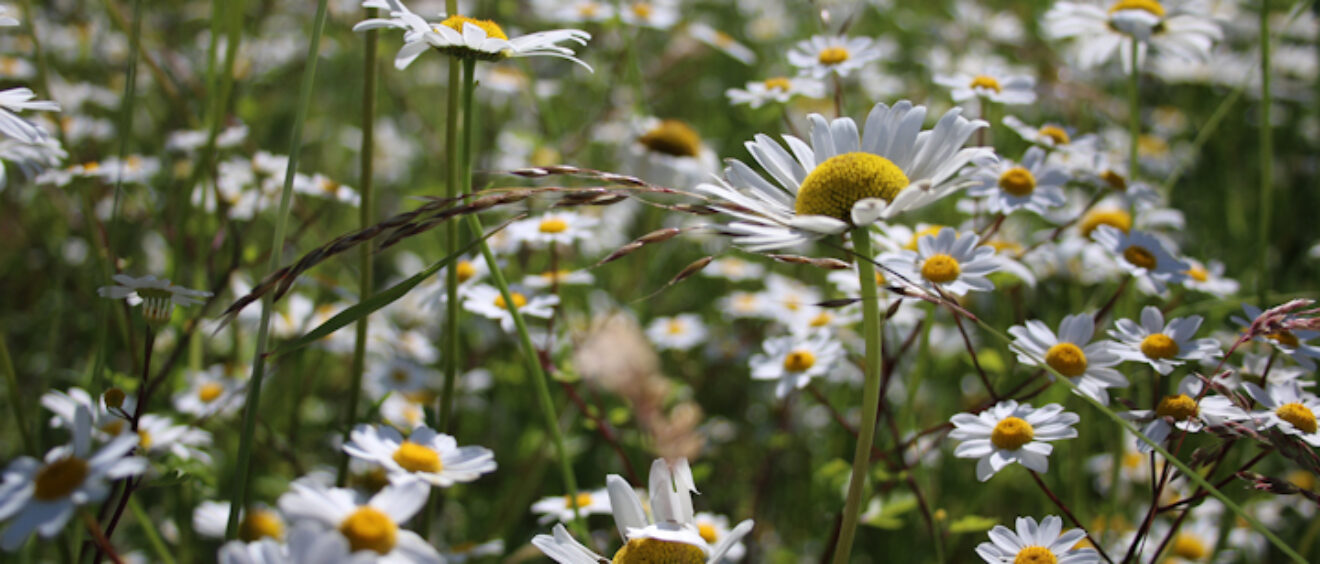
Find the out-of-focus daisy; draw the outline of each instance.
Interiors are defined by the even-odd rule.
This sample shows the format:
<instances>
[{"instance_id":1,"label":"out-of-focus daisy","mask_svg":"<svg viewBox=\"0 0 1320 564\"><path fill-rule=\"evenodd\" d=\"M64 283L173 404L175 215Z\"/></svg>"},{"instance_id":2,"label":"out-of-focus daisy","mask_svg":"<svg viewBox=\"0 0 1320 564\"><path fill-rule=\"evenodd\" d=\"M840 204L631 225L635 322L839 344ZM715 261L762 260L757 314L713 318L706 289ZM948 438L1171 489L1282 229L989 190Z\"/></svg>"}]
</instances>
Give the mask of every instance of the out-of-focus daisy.
<instances>
[{"instance_id":1,"label":"out-of-focus daisy","mask_svg":"<svg viewBox=\"0 0 1320 564\"><path fill-rule=\"evenodd\" d=\"M1015 339L1012 345L1020 362L1032 366L1042 366L1041 362L1068 378L1078 387L1081 393L1107 405L1109 401L1107 388L1128 386L1128 379L1112 367L1122 362L1120 356L1112 350L1114 343L1110 341L1090 342L1094 332L1094 322L1091 314L1081 313L1065 317L1061 323L1057 335L1039 320L1028 320L1025 326L1015 325L1008 331Z\"/></svg>"},{"instance_id":2,"label":"out-of-focus daisy","mask_svg":"<svg viewBox=\"0 0 1320 564\"><path fill-rule=\"evenodd\" d=\"M83 409L88 410L93 436L99 441L110 440L119 435L129 426L126 418L136 407L135 398L123 396L122 390L113 389L94 399L87 391L74 387L66 391L52 390L41 396L40 403L54 414L50 421L51 426L57 428L72 428L75 424L75 419L78 412ZM107 395L112 396L118 395L117 405L113 406L107 402Z\"/></svg>"},{"instance_id":3,"label":"out-of-focus daisy","mask_svg":"<svg viewBox=\"0 0 1320 564\"><path fill-rule=\"evenodd\" d=\"M614 16L614 5L608 2L599 0L536 0L531 4L543 18L551 21L568 23L599 22L608 20Z\"/></svg>"},{"instance_id":4,"label":"out-of-focus daisy","mask_svg":"<svg viewBox=\"0 0 1320 564\"><path fill-rule=\"evenodd\" d=\"M743 318L761 318L770 317L771 305L763 292L735 291L726 296L720 298L717 302L717 308L725 316L732 319Z\"/></svg>"},{"instance_id":5,"label":"out-of-focus daisy","mask_svg":"<svg viewBox=\"0 0 1320 564\"><path fill-rule=\"evenodd\" d=\"M428 484L417 479L389 485L365 502L352 490L337 488L329 489L312 480L296 480L290 485L291 490L280 497L279 508L294 523L310 522L337 533L347 542L351 553L370 551L377 562L402 564L411 562L438 564L442 561L437 551L417 534L400 526L422 509L428 497Z\"/></svg>"},{"instance_id":6,"label":"out-of-focus daisy","mask_svg":"<svg viewBox=\"0 0 1320 564\"><path fill-rule=\"evenodd\" d=\"M169 417L156 414L146 414L141 417L138 423L139 448L149 454L158 455L168 453L182 460L196 459L208 465L211 460L210 456L203 448L211 445L212 439L210 432L184 425L175 424Z\"/></svg>"},{"instance_id":7,"label":"out-of-focus daisy","mask_svg":"<svg viewBox=\"0 0 1320 564\"><path fill-rule=\"evenodd\" d=\"M892 52L892 45L866 37L853 37L816 35L809 39L798 42L787 53L789 63L798 68L803 75L818 79L826 78L833 73L844 78L853 71L872 61L882 58Z\"/></svg>"},{"instance_id":8,"label":"out-of-focus daisy","mask_svg":"<svg viewBox=\"0 0 1320 564\"><path fill-rule=\"evenodd\" d=\"M734 206L721 208L736 221L723 227L741 246L757 251L787 247L828 235L841 233L850 227L891 219L904 212L928 204L966 185L966 180L953 177L965 165L975 160L994 158L989 148L961 148L968 138L987 122L962 118L956 108L946 113L932 131L920 131L927 110L904 100L891 107L878 103L868 115L864 135L859 135L856 123L848 117L831 121L812 113L811 145L790 135L783 136L792 153L768 136L760 135L744 145L775 182L769 182L750 166L731 158L723 179L696 188Z\"/></svg>"},{"instance_id":9,"label":"out-of-focus daisy","mask_svg":"<svg viewBox=\"0 0 1320 564\"><path fill-rule=\"evenodd\" d=\"M173 402L176 410L199 419L215 416L224 417L232 415L243 405L243 387L240 382L228 377L224 373L224 366L214 365L203 372L195 373L190 380L188 388L173 397Z\"/></svg>"},{"instance_id":10,"label":"out-of-focus daisy","mask_svg":"<svg viewBox=\"0 0 1320 564\"><path fill-rule=\"evenodd\" d=\"M1038 409L1008 399L978 414L962 413L954 415L950 420L956 428L949 434L950 438L962 441L954 451L957 458L979 458L976 469L977 479L983 482L1011 463L1017 462L1034 471L1042 473L1048 471L1048 456L1054 447L1046 442L1077 437L1077 431L1071 427L1080 420L1075 413L1063 411L1063 407L1057 404L1048 404Z\"/></svg>"},{"instance_id":11,"label":"out-of-focus daisy","mask_svg":"<svg viewBox=\"0 0 1320 564\"><path fill-rule=\"evenodd\" d=\"M1036 100L1035 81L1031 76L1009 74L1002 69L989 69L983 74L962 73L951 75L935 75L934 82L951 90L951 95L954 102L961 103L971 100L982 99L1006 105L1023 105L1032 103Z\"/></svg>"},{"instance_id":12,"label":"out-of-focus daisy","mask_svg":"<svg viewBox=\"0 0 1320 564\"><path fill-rule=\"evenodd\" d=\"M1075 38L1078 63L1082 68L1095 67L1111 59L1117 52L1125 72L1131 73L1133 39L1137 42L1138 65L1142 62L1148 47L1182 59L1201 60L1208 58L1212 43L1222 37L1222 30L1213 19L1176 6L1169 12L1159 0L1093 0L1072 2L1058 2L1045 14L1042 31L1046 36L1058 39Z\"/></svg>"},{"instance_id":13,"label":"out-of-focus daisy","mask_svg":"<svg viewBox=\"0 0 1320 564\"><path fill-rule=\"evenodd\" d=\"M788 102L792 97L800 95L810 98L823 98L826 92L825 83L819 79L808 77L774 77L761 81L748 82L744 89L733 88L726 91L726 95L732 104L747 104L754 109L771 102L783 104Z\"/></svg>"},{"instance_id":14,"label":"out-of-focus daisy","mask_svg":"<svg viewBox=\"0 0 1320 564\"><path fill-rule=\"evenodd\" d=\"M1150 233L1134 230L1124 232L1109 225L1100 225L1093 233L1093 239L1113 255L1132 275L1147 281L1155 288L1156 292L1163 292L1167 283L1179 283L1186 279L1190 264L1178 258L1165 247L1165 243Z\"/></svg>"},{"instance_id":15,"label":"out-of-focus daisy","mask_svg":"<svg viewBox=\"0 0 1320 564\"><path fill-rule=\"evenodd\" d=\"M1121 319L1116 322L1116 329L1108 332L1118 342L1111 350L1126 360L1148 363L1161 374L1168 374L1177 366L1187 361L1199 361L1217 356L1220 351L1218 341L1210 338L1192 340L1203 320L1199 315L1172 319L1165 325L1164 316L1157 307L1147 306L1142 309L1139 324L1129 319Z\"/></svg>"},{"instance_id":16,"label":"out-of-focus daisy","mask_svg":"<svg viewBox=\"0 0 1320 564\"><path fill-rule=\"evenodd\" d=\"M710 262L701 272L704 276L722 278L735 282L759 279L764 275L765 269L763 265L745 260L737 257L723 257Z\"/></svg>"},{"instance_id":17,"label":"out-of-focus daisy","mask_svg":"<svg viewBox=\"0 0 1320 564\"><path fill-rule=\"evenodd\" d=\"M764 343L762 352L751 356L751 378L758 380L776 380L776 397L783 399L790 391L803 388L815 377L826 376L843 352L842 344L828 331L818 330L808 334L769 338Z\"/></svg>"},{"instance_id":18,"label":"out-of-focus daisy","mask_svg":"<svg viewBox=\"0 0 1320 564\"><path fill-rule=\"evenodd\" d=\"M1086 537L1086 533L1080 529L1062 530L1063 521L1060 517L1052 515L1044 517L1039 524L1031 517L1018 517L1015 523L1016 531L997 524L988 534L992 542L980 543L975 552L989 564L1042 564L1046 563L1061 564L1099 564L1100 558L1093 548L1076 548Z\"/></svg>"},{"instance_id":19,"label":"out-of-focus daisy","mask_svg":"<svg viewBox=\"0 0 1320 564\"><path fill-rule=\"evenodd\" d=\"M1070 178L1065 171L1048 163L1045 158L1045 151L1038 147L1031 147L1026 152L1020 164L1005 160L994 163L987 163L977 167L967 174L979 183L968 188L968 195L988 198L990 212L1012 213L1023 208L1044 215L1047 209L1063 205L1065 201L1062 187Z\"/></svg>"},{"instance_id":20,"label":"out-of-focus daisy","mask_svg":"<svg viewBox=\"0 0 1320 564\"><path fill-rule=\"evenodd\" d=\"M286 524L284 517L275 509L261 503L257 503L244 510L240 511L238 537L246 542L253 542L263 538L270 538L280 542L285 538ZM231 506L228 502L207 500L201 503L194 509L192 519L193 528L200 536L216 539L224 539Z\"/></svg>"},{"instance_id":21,"label":"out-of-focus daisy","mask_svg":"<svg viewBox=\"0 0 1320 564\"><path fill-rule=\"evenodd\" d=\"M555 211L540 216L519 221L509 226L510 233L520 241L540 247L551 243L569 245L578 240L593 236L592 228L600 221L598 219L573 212Z\"/></svg>"},{"instance_id":22,"label":"out-of-focus daisy","mask_svg":"<svg viewBox=\"0 0 1320 564\"><path fill-rule=\"evenodd\" d=\"M405 440L395 428L359 425L350 433L350 442L343 447L345 452L355 457L377 463L384 467L392 483L419 479L435 487L447 487L459 482L470 482L496 469L493 452L481 446L459 446L453 437L424 426L415 427Z\"/></svg>"},{"instance_id":23,"label":"out-of-focus daisy","mask_svg":"<svg viewBox=\"0 0 1320 564\"><path fill-rule=\"evenodd\" d=\"M0 538L0 548L11 553L22 546L35 529L43 538L52 538L60 532L78 507L101 501L111 492L108 481L139 474L146 470L147 462L143 458L129 455L138 444L138 437L132 434L116 437L98 451L91 451L91 414L85 407L79 406L71 430L73 437L71 444L54 448L41 461L27 456L17 458L6 467L0 480L0 521L10 521Z\"/></svg>"},{"instance_id":24,"label":"out-of-focus daisy","mask_svg":"<svg viewBox=\"0 0 1320 564\"><path fill-rule=\"evenodd\" d=\"M632 25L662 30L668 29L674 26L681 17L677 0L647 0L624 2L620 5L618 15L623 22Z\"/></svg>"},{"instance_id":25,"label":"out-of-focus daisy","mask_svg":"<svg viewBox=\"0 0 1320 564\"><path fill-rule=\"evenodd\" d=\"M325 198L355 206L359 205L360 197L355 189L351 187L336 181L322 174L316 174L311 176L296 174L293 187L297 193L321 198Z\"/></svg>"},{"instance_id":26,"label":"out-of-focus daisy","mask_svg":"<svg viewBox=\"0 0 1320 564\"><path fill-rule=\"evenodd\" d=\"M749 65L755 62L756 56L752 50L739 42L728 34L702 22L692 22L685 28L692 37L718 50L743 63Z\"/></svg>"},{"instance_id":27,"label":"out-of-focus daisy","mask_svg":"<svg viewBox=\"0 0 1320 564\"><path fill-rule=\"evenodd\" d=\"M1264 389L1250 382L1244 382L1243 386L1263 410L1250 413L1252 418L1256 420L1262 429L1277 428L1284 433L1297 437L1314 447L1320 447L1320 435L1317 424L1317 413L1320 413L1320 397L1304 392L1296 381L1271 385Z\"/></svg>"},{"instance_id":28,"label":"out-of-focus daisy","mask_svg":"<svg viewBox=\"0 0 1320 564\"><path fill-rule=\"evenodd\" d=\"M553 521L568 522L574 520L574 509L570 504L570 495L545 497L531 505L531 511L539 515L538 522L545 525ZM606 488L602 488L592 491L579 491L576 500L578 511L583 517L594 514L606 514L611 512L610 498Z\"/></svg>"},{"instance_id":29,"label":"out-of-focus daisy","mask_svg":"<svg viewBox=\"0 0 1320 564\"><path fill-rule=\"evenodd\" d=\"M905 281L927 290L938 288L959 296L971 291L989 291L995 288L986 276L998 269L1001 263L995 256L995 248L977 244L981 241L975 233L959 233L954 229L944 229L936 236L926 235L919 238L917 252L905 250L882 255L881 262L885 267L902 276Z\"/></svg>"},{"instance_id":30,"label":"out-of-focus daisy","mask_svg":"<svg viewBox=\"0 0 1320 564\"><path fill-rule=\"evenodd\" d=\"M729 526L729 520L726 516L707 512L697 512L694 518L694 522L702 538L709 544L713 546L717 545L721 540L732 532ZM740 561L747 551L745 545L740 540L731 546L724 556L724 561Z\"/></svg>"},{"instance_id":31,"label":"out-of-focus daisy","mask_svg":"<svg viewBox=\"0 0 1320 564\"><path fill-rule=\"evenodd\" d=\"M1306 330L1300 330L1292 331L1285 330L1256 337L1257 340L1267 342L1277 350L1289 356L1300 365L1308 370L1312 371L1316 369L1315 359L1320 359L1320 347L1306 342L1320 336L1320 331ZM1245 328L1250 326L1263 312L1260 308L1244 303L1243 307L1246 317L1232 315L1231 320Z\"/></svg>"},{"instance_id":32,"label":"out-of-focus daisy","mask_svg":"<svg viewBox=\"0 0 1320 564\"><path fill-rule=\"evenodd\" d=\"M1013 115L1003 117L1002 123L1028 142L1052 150L1073 150L1094 151L1097 138L1093 135L1086 135L1075 138L1068 128L1056 123L1045 123L1038 127L1029 125Z\"/></svg>"},{"instance_id":33,"label":"out-of-focus daisy","mask_svg":"<svg viewBox=\"0 0 1320 564\"><path fill-rule=\"evenodd\" d=\"M399 429L406 430L414 428L424 423L425 411L426 404L424 399L411 394L391 393L381 404L379 409L381 418L387 423Z\"/></svg>"},{"instance_id":34,"label":"out-of-focus daisy","mask_svg":"<svg viewBox=\"0 0 1320 564\"><path fill-rule=\"evenodd\" d=\"M564 270L552 271L548 270L539 274L527 275L523 280L523 285L535 289L546 289L556 285L562 286L569 285L589 285L594 283L594 277L588 270Z\"/></svg>"},{"instance_id":35,"label":"out-of-focus daisy","mask_svg":"<svg viewBox=\"0 0 1320 564\"><path fill-rule=\"evenodd\" d=\"M5 6L0 6L0 27L18 27L21 23L19 20L7 14L9 7Z\"/></svg>"},{"instance_id":36,"label":"out-of-focus daisy","mask_svg":"<svg viewBox=\"0 0 1320 564\"><path fill-rule=\"evenodd\" d=\"M546 56L566 59L590 69L589 65L575 57L572 49L557 44L572 41L584 46L591 35L583 31L574 29L563 29L540 32L510 38L497 23L489 20L479 20L459 15L451 15L439 22L431 23L410 11L400 0L363 0L363 8L378 8L386 11L390 17L364 20L353 27L355 31L385 28L404 29L404 45L395 57L395 66L399 69L405 68L422 53L431 48L455 57L492 61L514 57Z\"/></svg>"},{"instance_id":37,"label":"out-of-focus daisy","mask_svg":"<svg viewBox=\"0 0 1320 564\"><path fill-rule=\"evenodd\" d=\"M36 96L33 90L23 87L0 91L0 134L28 143L38 143L44 140L48 135L45 130L18 116L17 113L25 110L44 111L61 111L58 103L50 101L33 100Z\"/></svg>"},{"instance_id":38,"label":"out-of-focus daisy","mask_svg":"<svg viewBox=\"0 0 1320 564\"><path fill-rule=\"evenodd\" d=\"M499 290L491 286L482 284L472 287L466 294L463 307L470 311L499 322L504 331L511 332L515 330L515 324L509 308ZM559 302L558 296L551 295L528 297L521 292L511 291L512 307L519 310L523 316L548 318L553 314L554 308Z\"/></svg>"},{"instance_id":39,"label":"out-of-focus daisy","mask_svg":"<svg viewBox=\"0 0 1320 564\"><path fill-rule=\"evenodd\" d=\"M683 121L675 119L660 119L651 117L641 119L632 125L636 136L628 146L628 158L639 176L656 183L678 186L683 186L701 181L717 168L716 155L691 125Z\"/></svg>"},{"instance_id":40,"label":"out-of-focus daisy","mask_svg":"<svg viewBox=\"0 0 1320 564\"><path fill-rule=\"evenodd\" d=\"M1222 298L1236 294L1240 286L1237 281L1224 276L1225 266L1221 261L1215 260L1204 263L1194 259L1183 257L1190 264L1190 268L1186 271L1187 278L1183 281L1183 285L1190 289L1210 294Z\"/></svg>"},{"instance_id":41,"label":"out-of-focus daisy","mask_svg":"<svg viewBox=\"0 0 1320 564\"><path fill-rule=\"evenodd\" d=\"M1236 420L1245 419L1246 415L1227 398L1215 395L1201 397L1204 383L1194 375L1187 375L1178 384L1177 393L1164 396L1153 411L1147 410L1134 410L1125 414L1130 418L1149 421L1142 429L1142 433L1158 444L1166 440L1174 428L1190 433L1199 432L1207 425L1212 426L1221 424L1226 420ZM1139 452L1148 453L1154 449L1141 440L1137 445Z\"/></svg>"},{"instance_id":42,"label":"out-of-focus daisy","mask_svg":"<svg viewBox=\"0 0 1320 564\"><path fill-rule=\"evenodd\" d=\"M646 336L661 350L687 350L702 343L706 340L708 331L699 314L686 313L671 317L660 317L653 320L646 329Z\"/></svg>"},{"instance_id":43,"label":"out-of-focus daisy","mask_svg":"<svg viewBox=\"0 0 1320 564\"><path fill-rule=\"evenodd\" d=\"M114 299L126 299L130 305L143 305L144 318L153 323L164 323L168 321L175 306L197 305L203 303L202 298L211 296L211 292L193 290L174 285L167 279L158 279L151 275L137 278L122 274L117 274L112 277L119 284L114 286L105 286L98 288L98 296Z\"/></svg>"},{"instance_id":44,"label":"out-of-focus daisy","mask_svg":"<svg viewBox=\"0 0 1320 564\"><path fill-rule=\"evenodd\" d=\"M443 552L442 555L446 564L461 564L473 559L492 556L502 556L505 552L505 546L503 540L497 539L480 544L471 542L461 543L451 546L448 550Z\"/></svg>"}]
</instances>

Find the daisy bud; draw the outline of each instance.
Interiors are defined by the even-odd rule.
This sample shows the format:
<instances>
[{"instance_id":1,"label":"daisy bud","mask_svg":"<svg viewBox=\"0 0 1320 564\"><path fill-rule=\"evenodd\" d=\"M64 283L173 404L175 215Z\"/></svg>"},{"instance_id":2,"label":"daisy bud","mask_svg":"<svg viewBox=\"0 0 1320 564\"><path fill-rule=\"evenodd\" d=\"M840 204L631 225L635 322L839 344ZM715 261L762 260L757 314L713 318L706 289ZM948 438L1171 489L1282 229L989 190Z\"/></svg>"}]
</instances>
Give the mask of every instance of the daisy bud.
<instances>
[{"instance_id":1,"label":"daisy bud","mask_svg":"<svg viewBox=\"0 0 1320 564\"><path fill-rule=\"evenodd\" d=\"M122 408L126 395L123 390L116 387L117 388L110 388L103 393L103 399L107 407L113 409L118 409Z\"/></svg>"}]
</instances>

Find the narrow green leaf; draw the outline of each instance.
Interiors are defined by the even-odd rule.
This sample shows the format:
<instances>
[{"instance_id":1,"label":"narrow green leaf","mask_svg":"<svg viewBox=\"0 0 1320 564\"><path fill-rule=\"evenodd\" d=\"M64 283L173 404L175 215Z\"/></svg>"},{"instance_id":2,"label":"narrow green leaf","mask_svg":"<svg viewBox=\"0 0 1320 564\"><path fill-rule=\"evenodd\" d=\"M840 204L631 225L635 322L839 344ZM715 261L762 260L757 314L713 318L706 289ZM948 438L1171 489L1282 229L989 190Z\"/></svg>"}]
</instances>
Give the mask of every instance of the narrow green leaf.
<instances>
[{"instance_id":1,"label":"narrow green leaf","mask_svg":"<svg viewBox=\"0 0 1320 564\"><path fill-rule=\"evenodd\" d=\"M968 515L957 520L951 523L948 528L950 533L984 532L994 527L999 522L995 518L972 515Z\"/></svg>"}]
</instances>

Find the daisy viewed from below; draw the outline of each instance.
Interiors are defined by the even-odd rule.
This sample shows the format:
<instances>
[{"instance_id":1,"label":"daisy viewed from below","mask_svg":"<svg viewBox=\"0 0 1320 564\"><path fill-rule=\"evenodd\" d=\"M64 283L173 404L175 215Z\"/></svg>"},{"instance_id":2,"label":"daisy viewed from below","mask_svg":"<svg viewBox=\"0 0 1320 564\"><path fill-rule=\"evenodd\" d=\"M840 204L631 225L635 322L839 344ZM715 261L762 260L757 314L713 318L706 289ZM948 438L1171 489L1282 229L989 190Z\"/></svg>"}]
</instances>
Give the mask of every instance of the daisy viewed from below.
<instances>
[{"instance_id":1,"label":"daisy viewed from below","mask_svg":"<svg viewBox=\"0 0 1320 564\"><path fill-rule=\"evenodd\" d=\"M99 287L97 293L102 297L114 299L126 299L130 305L143 305L143 314L148 321L154 323L163 323L168 322L175 306L198 305L204 303L203 298L212 296L210 292L189 289L174 285L167 279L158 279L151 275L136 278L123 274L115 274L112 279L119 285Z\"/></svg>"},{"instance_id":2,"label":"daisy viewed from below","mask_svg":"<svg viewBox=\"0 0 1320 564\"><path fill-rule=\"evenodd\" d=\"M839 234L851 227L891 219L904 212L923 206L967 185L966 180L953 177L967 163L995 158L990 148L961 148L970 136L987 122L962 118L957 107L943 115L932 130L921 131L927 109L902 100L892 107L877 103L867 117L864 133L860 135L856 123L848 117L828 121L818 114L811 114L811 144L790 135L783 136L789 150L763 134L744 144L753 157L775 182L768 181L749 165L730 158L723 179L699 185L696 189L717 198L714 206L735 220L720 228L739 245L756 252L793 246L826 235Z\"/></svg>"},{"instance_id":3,"label":"daisy viewed from below","mask_svg":"<svg viewBox=\"0 0 1320 564\"><path fill-rule=\"evenodd\" d=\"M1096 0L1094 1L1058 2L1044 15L1043 34L1056 39L1076 39L1076 50L1079 66L1085 69L1097 66L1111 59L1117 51L1125 73L1133 72L1131 66L1133 42L1137 43L1138 65L1144 58L1148 47L1182 59L1203 60L1209 57L1212 44L1223 36L1219 25L1210 17L1183 10L1177 1L1167 3L1176 6L1170 11L1159 0Z\"/></svg>"},{"instance_id":4,"label":"daisy viewed from below","mask_svg":"<svg viewBox=\"0 0 1320 564\"><path fill-rule=\"evenodd\" d=\"M1017 353L1018 361L1031 366L1042 366L1041 362L1071 380L1081 393L1105 405L1109 404L1108 388L1129 386L1128 379L1112 367L1120 363L1122 358L1112 350L1114 343L1107 341L1090 342L1094 332L1094 321L1091 314L1081 313L1065 317L1061 323L1057 335L1039 320L1028 320L1025 326L1016 325L1007 330L1015 339L1011 346Z\"/></svg>"},{"instance_id":5,"label":"daisy viewed from below","mask_svg":"<svg viewBox=\"0 0 1320 564\"><path fill-rule=\"evenodd\" d=\"M987 245L979 245L979 237L971 232L960 234L954 229L942 229L937 236L925 235L919 238L917 251L904 250L882 255L880 260L883 265L909 282L923 289L931 291L937 288L960 297L970 291L989 291L995 288L986 276L1000 268L1000 262L995 256L995 249Z\"/></svg>"},{"instance_id":6,"label":"daisy viewed from below","mask_svg":"<svg viewBox=\"0 0 1320 564\"><path fill-rule=\"evenodd\" d=\"M1047 162L1045 151L1039 147L1030 147L1019 164L1006 160L978 166L966 175L979 183L968 188L968 195L988 198L990 212L1007 214L1024 209L1043 215L1047 209L1062 206L1066 201L1061 187L1069 180L1069 175L1063 170Z\"/></svg>"},{"instance_id":7,"label":"daisy viewed from below","mask_svg":"<svg viewBox=\"0 0 1320 564\"><path fill-rule=\"evenodd\" d=\"M1196 315L1169 320L1166 325L1163 315L1157 307L1147 306L1142 309L1139 324L1129 319L1121 319L1116 322L1116 330L1109 330L1109 335L1118 341L1112 350L1126 360L1148 363L1161 374L1168 374L1177 366L1189 361L1202 361L1219 355L1220 351L1218 341L1210 338L1192 340L1202 322L1202 317Z\"/></svg>"},{"instance_id":8,"label":"daisy viewed from below","mask_svg":"<svg viewBox=\"0 0 1320 564\"><path fill-rule=\"evenodd\" d=\"M1320 447L1320 428L1317 423L1317 413L1320 413L1320 397L1303 391L1296 380L1285 383L1273 384L1264 389L1250 382L1244 382L1243 386L1263 410L1251 412L1251 417L1256 420L1262 429L1277 428L1283 433L1297 437L1314 447Z\"/></svg>"},{"instance_id":9,"label":"daisy viewed from below","mask_svg":"<svg viewBox=\"0 0 1320 564\"><path fill-rule=\"evenodd\" d=\"M1079 434L1071 427L1080 420L1075 413L1065 412L1060 404L1049 404L1037 409L1008 399L978 414L962 413L954 415L950 420L956 428L949 434L950 438L962 441L955 450L955 456L961 458L978 458L976 473L978 481L986 481L1000 470L1014 462L1018 462L1032 471L1044 473L1048 470L1048 456L1054 447L1044 442L1073 438Z\"/></svg>"},{"instance_id":10,"label":"daisy viewed from below","mask_svg":"<svg viewBox=\"0 0 1320 564\"><path fill-rule=\"evenodd\" d=\"M404 69L426 50L433 48L450 56L490 61L514 57L548 56L570 60L590 70L590 66L575 56L572 49L557 44L568 41L584 45L591 36L583 30L563 29L540 32L510 38L498 24L489 20L479 20L459 15L451 15L437 23L429 22L411 11L399 0L364 0L361 7L382 9L389 14L389 18L375 18L362 21L354 26L354 31L388 28L404 30L404 44L395 57L395 68Z\"/></svg>"},{"instance_id":11,"label":"daisy viewed from below","mask_svg":"<svg viewBox=\"0 0 1320 564\"><path fill-rule=\"evenodd\" d=\"M470 311L499 322L504 331L511 332L515 330L515 322L502 294L495 287L483 284L471 287L464 297L464 308ZM559 297L554 295L529 297L521 292L511 291L512 305L525 317L549 318L559 302Z\"/></svg>"},{"instance_id":12,"label":"daisy viewed from below","mask_svg":"<svg viewBox=\"0 0 1320 564\"><path fill-rule=\"evenodd\" d=\"M400 526L422 509L428 497L428 484L417 479L388 485L364 503L353 490L338 488L327 488L316 482L301 478L290 485L290 491L279 497L279 509L297 526L303 523L317 524L323 530L334 533L348 543L350 553L364 553L382 564L428 563L438 564L442 561L436 549L415 533Z\"/></svg>"},{"instance_id":13,"label":"daisy viewed from below","mask_svg":"<svg viewBox=\"0 0 1320 564\"><path fill-rule=\"evenodd\" d=\"M405 440L394 427L364 425L356 426L350 435L350 441L342 449L351 456L378 464L384 467L391 482L420 480L436 487L447 487L459 482L470 482L496 469L493 452L481 446L459 446L452 436L440 433L426 426L416 426Z\"/></svg>"},{"instance_id":14,"label":"daisy viewed from below","mask_svg":"<svg viewBox=\"0 0 1320 564\"><path fill-rule=\"evenodd\" d=\"M537 523L546 524L553 521L568 522L574 520L574 508L571 503L571 496L566 495L541 498L531 506L531 511L540 515ZM606 514L612 511L608 492L606 488L602 488L592 491L579 491L576 498L577 510L583 517L594 514Z\"/></svg>"},{"instance_id":15,"label":"daisy viewed from below","mask_svg":"<svg viewBox=\"0 0 1320 564\"><path fill-rule=\"evenodd\" d=\"M826 93L825 83L820 79L809 77L774 77L761 81L748 82L744 89L734 88L728 89L725 93L731 104L747 104L754 109L771 102L782 104L786 103L794 96L804 96L810 98L823 98Z\"/></svg>"},{"instance_id":16,"label":"daisy viewed from below","mask_svg":"<svg viewBox=\"0 0 1320 564\"><path fill-rule=\"evenodd\" d=\"M1018 517L1015 523L1016 531L997 524L988 534L991 541L977 545L976 552L985 562L993 564L1099 564L1100 556L1092 548L1076 548L1087 536L1081 528L1062 531L1063 522L1060 517L1052 515L1044 517L1039 524L1031 517Z\"/></svg>"},{"instance_id":17,"label":"daisy viewed from below","mask_svg":"<svg viewBox=\"0 0 1320 564\"><path fill-rule=\"evenodd\" d=\"M797 334L767 339L763 346L763 352L753 355L750 360L752 380L777 380L775 392L777 398L784 399L792 390L804 388L815 377L824 377L843 354L842 344L827 330L817 330L807 334Z\"/></svg>"},{"instance_id":18,"label":"daisy viewed from below","mask_svg":"<svg viewBox=\"0 0 1320 564\"><path fill-rule=\"evenodd\" d=\"M824 79L832 73L844 77L868 63L881 58L893 51L892 45L864 37L853 37L817 35L797 43L787 53L789 64L799 68L803 75L818 79Z\"/></svg>"}]
</instances>

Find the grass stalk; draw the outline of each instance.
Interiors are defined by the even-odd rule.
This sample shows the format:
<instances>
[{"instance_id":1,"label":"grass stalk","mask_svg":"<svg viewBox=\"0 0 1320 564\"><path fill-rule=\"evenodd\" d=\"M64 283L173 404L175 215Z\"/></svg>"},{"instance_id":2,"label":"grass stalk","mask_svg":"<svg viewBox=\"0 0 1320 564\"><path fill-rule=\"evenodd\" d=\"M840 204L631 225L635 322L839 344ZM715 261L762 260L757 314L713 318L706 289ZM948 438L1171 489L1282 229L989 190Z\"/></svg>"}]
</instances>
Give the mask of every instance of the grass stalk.
<instances>
[{"instance_id":1,"label":"grass stalk","mask_svg":"<svg viewBox=\"0 0 1320 564\"><path fill-rule=\"evenodd\" d=\"M1139 49L1142 43L1134 36L1131 40L1130 70L1128 90L1129 98L1129 141L1128 178L1129 182L1135 181L1139 175L1139 145L1141 128L1140 123L1140 88Z\"/></svg>"},{"instance_id":2,"label":"grass stalk","mask_svg":"<svg viewBox=\"0 0 1320 564\"><path fill-rule=\"evenodd\" d=\"M1258 260L1256 284L1257 303L1262 307L1266 307L1265 294L1269 286L1269 255L1270 243L1269 239L1273 202L1273 191L1272 168L1274 155L1270 107L1272 102L1271 91L1271 46L1269 16L1270 8L1270 0L1263 0L1259 13L1261 91L1259 135L1260 199L1258 208L1257 231L1257 256Z\"/></svg>"}]
</instances>

